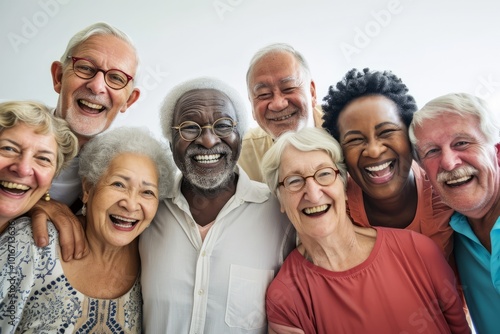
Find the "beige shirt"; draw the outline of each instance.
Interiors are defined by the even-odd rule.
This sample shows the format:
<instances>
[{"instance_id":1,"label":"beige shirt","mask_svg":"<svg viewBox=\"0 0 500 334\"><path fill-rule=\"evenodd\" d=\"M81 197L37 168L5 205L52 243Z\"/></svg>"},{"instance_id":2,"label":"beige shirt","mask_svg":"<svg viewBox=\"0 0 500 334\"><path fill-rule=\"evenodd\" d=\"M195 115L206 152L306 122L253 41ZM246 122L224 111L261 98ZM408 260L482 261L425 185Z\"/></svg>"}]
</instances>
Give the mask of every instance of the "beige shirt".
<instances>
[{"instance_id":1,"label":"beige shirt","mask_svg":"<svg viewBox=\"0 0 500 334\"><path fill-rule=\"evenodd\" d=\"M248 130L243 139L240 157L238 163L248 175L253 180L261 182L264 182L260 167L263 156L269 149L273 143L272 137L259 127ZM317 105L313 110L314 121L316 127L321 127L323 120L322 121L323 112L320 105Z\"/></svg>"}]
</instances>

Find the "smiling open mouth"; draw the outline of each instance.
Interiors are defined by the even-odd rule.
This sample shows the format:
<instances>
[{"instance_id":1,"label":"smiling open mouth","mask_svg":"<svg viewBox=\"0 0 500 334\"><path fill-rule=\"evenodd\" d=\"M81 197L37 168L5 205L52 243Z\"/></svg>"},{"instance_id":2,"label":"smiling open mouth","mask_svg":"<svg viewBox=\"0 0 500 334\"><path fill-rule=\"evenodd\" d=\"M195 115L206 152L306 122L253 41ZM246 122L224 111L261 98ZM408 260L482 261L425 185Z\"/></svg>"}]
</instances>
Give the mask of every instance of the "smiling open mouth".
<instances>
[{"instance_id":1,"label":"smiling open mouth","mask_svg":"<svg viewBox=\"0 0 500 334\"><path fill-rule=\"evenodd\" d=\"M10 182L5 181L1 181L0 183L0 187L5 191L9 193L16 194L16 195L23 194L29 190L30 189L31 189L29 186L21 184Z\"/></svg>"},{"instance_id":2,"label":"smiling open mouth","mask_svg":"<svg viewBox=\"0 0 500 334\"><path fill-rule=\"evenodd\" d=\"M115 215L110 215L110 218L113 224L123 228L130 228L135 226L139 221L140 220L135 220Z\"/></svg>"},{"instance_id":3,"label":"smiling open mouth","mask_svg":"<svg viewBox=\"0 0 500 334\"><path fill-rule=\"evenodd\" d=\"M330 205L325 204L323 205L312 207L306 208L302 210L303 213L309 216L318 215L322 214L327 211L330 207Z\"/></svg>"},{"instance_id":4,"label":"smiling open mouth","mask_svg":"<svg viewBox=\"0 0 500 334\"><path fill-rule=\"evenodd\" d=\"M208 155L196 155L192 158L197 162L203 164L211 164L220 161L223 155L221 154L210 154Z\"/></svg>"},{"instance_id":5,"label":"smiling open mouth","mask_svg":"<svg viewBox=\"0 0 500 334\"><path fill-rule=\"evenodd\" d=\"M452 180L449 180L445 182L446 185L452 187L456 187L464 184L469 182L474 177L471 175L467 175L469 176L464 176L460 178Z\"/></svg>"},{"instance_id":6,"label":"smiling open mouth","mask_svg":"<svg viewBox=\"0 0 500 334\"><path fill-rule=\"evenodd\" d=\"M82 99L78 100L78 103L82 109L86 110L87 112L94 113L98 113L102 112L105 108L103 105L95 104Z\"/></svg>"},{"instance_id":7,"label":"smiling open mouth","mask_svg":"<svg viewBox=\"0 0 500 334\"><path fill-rule=\"evenodd\" d=\"M390 161L376 166L365 167L365 171L367 172L369 176L373 178L382 177L387 175L391 173L394 168L394 161Z\"/></svg>"}]
</instances>

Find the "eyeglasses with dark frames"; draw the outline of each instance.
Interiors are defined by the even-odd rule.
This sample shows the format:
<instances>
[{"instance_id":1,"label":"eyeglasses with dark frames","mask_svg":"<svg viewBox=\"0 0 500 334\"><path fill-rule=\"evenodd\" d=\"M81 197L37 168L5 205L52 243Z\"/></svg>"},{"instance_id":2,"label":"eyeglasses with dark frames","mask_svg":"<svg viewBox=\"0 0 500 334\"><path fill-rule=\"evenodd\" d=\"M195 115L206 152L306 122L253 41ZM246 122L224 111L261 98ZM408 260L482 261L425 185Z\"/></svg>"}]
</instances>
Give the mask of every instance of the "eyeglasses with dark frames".
<instances>
[{"instance_id":1,"label":"eyeglasses with dark frames","mask_svg":"<svg viewBox=\"0 0 500 334\"><path fill-rule=\"evenodd\" d=\"M326 167L318 170L312 175L307 176L297 175L290 175L285 177L283 181L278 183L278 186L283 186L288 192L295 193L301 191L305 186L307 178L314 178L316 183L322 186L327 186L331 184L335 181L337 177L340 173L340 171L331 167Z\"/></svg>"},{"instance_id":2,"label":"eyeglasses with dark frames","mask_svg":"<svg viewBox=\"0 0 500 334\"><path fill-rule=\"evenodd\" d=\"M106 71L102 69L100 69L89 59L70 56L67 58L71 58L73 63L73 71L79 78L84 79L90 79L94 77L98 72L102 72L104 75L104 79L107 85L111 88L115 90L119 90L127 86L127 85L133 78L133 77L118 69L110 69Z\"/></svg>"},{"instance_id":3,"label":"eyeglasses with dark frames","mask_svg":"<svg viewBox=\"0 0 500 334\"><path fill-rule=\"evenodd\" d=\"M202 126L195 122L191 121L183 121L180 125L172 127L172 129L178 130L180 135L183 140L188 141L193 141L200 137L203 129L211 129L214 134L215 135L220 138L224 138L227 137L233 133L233 131L237 124L235 121L227 117L217 119L211 124Z\"/></svg>"}]
</instances>

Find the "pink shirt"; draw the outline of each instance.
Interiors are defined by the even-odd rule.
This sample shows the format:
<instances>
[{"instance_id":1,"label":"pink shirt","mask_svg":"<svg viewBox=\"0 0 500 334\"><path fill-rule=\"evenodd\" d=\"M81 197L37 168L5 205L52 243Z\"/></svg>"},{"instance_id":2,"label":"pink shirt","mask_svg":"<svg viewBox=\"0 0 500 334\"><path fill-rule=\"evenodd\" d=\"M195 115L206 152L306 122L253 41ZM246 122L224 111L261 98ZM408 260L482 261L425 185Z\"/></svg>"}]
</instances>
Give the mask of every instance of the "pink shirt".
<instances>
[{"instance_id":1,"label":"pink shirt","mask_svg":"<svg viewBox=\"0 0 500 334\"><path fill-rule=\"evenodd\" d=\"M376 243L369 257L362 263L349 270L341 272L333 272L317 266L308 261L296 250L288 256L278 274L271 284L266 295L266 309L269 323L298 328L308 334L315 333L471 333L464 314L461 300L455 288L455 277L451 269L435 244L428 238L412 231L379 227L374 227L377 231Z\"/></svg>"},{"instance_id":2,"label":"pink shirt","mask_svg":"<svg viewBox=\"0 0 500 334\"><path fill-rule=\"evenodd\" d=\"M405 228L425 235L432 239L440 248L446 259L448 260L453 248L452 235L453 231L449 225L450 218L454 211L442 202L438 194L434 191L428 178L424 171L420 168L416 162L413 162L412 169L415 177L418 195L418 201L414 220ZM370 225L365 209L363 199L363 192L353 179L349 177L347 188L348 205L348 209L353 222L359 225L369 227Z\"/></svg>"}]
</instances>

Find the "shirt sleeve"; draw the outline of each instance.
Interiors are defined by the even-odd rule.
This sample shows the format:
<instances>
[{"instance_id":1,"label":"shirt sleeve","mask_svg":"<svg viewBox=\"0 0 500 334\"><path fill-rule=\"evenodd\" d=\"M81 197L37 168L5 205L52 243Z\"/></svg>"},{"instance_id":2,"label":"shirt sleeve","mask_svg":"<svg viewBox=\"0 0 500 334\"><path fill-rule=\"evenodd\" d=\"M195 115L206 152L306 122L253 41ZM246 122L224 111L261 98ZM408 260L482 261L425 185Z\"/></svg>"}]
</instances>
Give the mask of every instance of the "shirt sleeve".
<instances>
[{"instance_id":1,"label":"shirt sleeve","mask_svg":"<svg viewBox=\"0 0 500 334\"><path fill-rule=\"evenodd\" d=\"M457 290L456 279L453 271L439 249L433 241L426 237L419 234L414 234L415 244L418 248L417 250L425 263L429 275L437 295L437 303L447 322L452 333L470 333L470 329L466 319L461 298Z\"/></svg>"},{"instance_id":2,"label":"shirt sleeve","mask_svg":"<svg viewBox=\"0 0 500 334\"><path fill-rule=\"evenodd\" d=\"M300 328L299 324L295 323L296 319L298 319L298 315L291 295L287 287L278 279L274 279L271 283L266 294L266 312L268 321L279 325L296 328Z\"/></svg>"}]
</instances>

